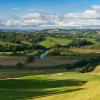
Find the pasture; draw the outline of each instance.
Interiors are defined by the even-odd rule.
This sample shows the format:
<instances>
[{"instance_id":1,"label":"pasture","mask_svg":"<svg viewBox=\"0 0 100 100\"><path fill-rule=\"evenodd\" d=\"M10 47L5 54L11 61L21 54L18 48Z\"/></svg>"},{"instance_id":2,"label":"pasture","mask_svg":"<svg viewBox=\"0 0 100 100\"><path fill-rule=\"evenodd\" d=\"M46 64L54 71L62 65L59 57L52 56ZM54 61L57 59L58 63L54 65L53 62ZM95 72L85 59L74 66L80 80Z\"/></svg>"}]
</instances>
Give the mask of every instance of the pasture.
<instances>
[{"instance_id":1,"label":"pasture","mask_svg":"<svg viewBox=\"0 0 100 100\"><path fill-rule=\"evenodd\" d=\"M46 37L46 40L43 41L39 43L41 45L47 48L49 48L53 47L57 44L64 46L70 43L72 41L70 39L62 38L56 38L50 37Z\"/></svg>"},{"instance_id":2,"label":"pasture","mask_svg":"<svg viewBox=\"0 0 100 100\"><path fill-rule=\"evenodd\" d=\"M66 100L67 97L67 100L98 100L100 99L99 96L99 91L100 89L98 84L97 86L97 82L99 85L100 79L100 77L99 76L89 75L91 74L86 74L75 72L67 72L61 71L59 72L55 70L55 72L51 73L53 71L46 70L47 73L43 72L40 74L37 73L36 75L26 76L18 78L8 79L1 79L0 82L0 99L3 100L56 100ZM90 87L88 89L88 82L95 82L93 81L97 81L96 84L97 87ZM97 99L91 99L92 96ZM95 85L95 83L90 83L93 84ZM89 93L93 93L90 95L89 94ZM97 98L95 97L97 94ZM90 99L89 98L90 96Z\"/></svg>"},{"instance_id":3,"label":"pasture","mask_svg":"<svg viewBox=\"0 0 100 100\"><path fill-rule=\"evenodd\" d=\"M83 54L82 53L84 54L95 53L93 54L100 53L100 49L96 49L88 48L73 48L69 49L69 50L75 53L79 53Z\"/></svg>"}]
</instances>

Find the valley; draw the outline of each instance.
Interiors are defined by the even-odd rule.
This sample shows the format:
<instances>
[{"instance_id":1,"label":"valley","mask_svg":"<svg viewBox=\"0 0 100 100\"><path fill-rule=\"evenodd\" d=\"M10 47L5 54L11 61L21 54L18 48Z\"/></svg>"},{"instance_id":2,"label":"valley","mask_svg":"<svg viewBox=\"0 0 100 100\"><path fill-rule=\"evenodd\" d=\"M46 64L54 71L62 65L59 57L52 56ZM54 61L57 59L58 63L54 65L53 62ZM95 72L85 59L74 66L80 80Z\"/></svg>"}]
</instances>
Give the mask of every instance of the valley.
<instances>
[{"instance_id":1,"label":"valley","mask_svg":"<svg viewBox=\"0 0 100 100\"><path fill-rule=\"evenodd\" d=\"M99 100L100 98L100 92L99 94L100 88L100 67L100 39L99 41L100 34L98 34L99 30L73 30L53 29L49 29L47 30L42 30L31 32L25 32L21 33L15 32L5 32L1 31L0 34L0 100L67 100L80 100Z\"/></svg>"}]
</instances>

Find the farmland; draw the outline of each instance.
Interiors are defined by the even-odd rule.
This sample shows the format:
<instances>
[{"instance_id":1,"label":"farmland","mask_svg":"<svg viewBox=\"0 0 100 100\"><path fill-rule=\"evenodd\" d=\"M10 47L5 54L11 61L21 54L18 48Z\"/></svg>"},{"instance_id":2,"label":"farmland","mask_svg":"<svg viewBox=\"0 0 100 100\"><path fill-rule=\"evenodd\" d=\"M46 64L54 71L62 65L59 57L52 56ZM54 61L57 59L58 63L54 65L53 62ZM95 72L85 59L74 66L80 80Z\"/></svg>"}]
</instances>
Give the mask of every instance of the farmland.
<instances>
[{"instance_id":1,"label":"farmland","mask_svg":"<svg viewBox=\"0 0 100 100\"><path fill-rule=\"evenodd\" d=\"M59 65L68 64L74 63L81 60L83 58L79 59L81 58L75 58L65 57L55 56L51 57L53 56L49 56L43 59L42 60L37 58L38 59L34 59L36 60L32 63L28 64L29 66L38 67L47 67L45 66L50 67ZM52 59L51 60L51 58L52 58Z\"/></svg>"},{"instance_id":2,"label":"farmland","mask_svg":"<svg viewBox=\"0 0 100 100\"><path fill-rule=\"evenodd\" d=\"M25 63L26 61L26 57L21 57L13 56L9 57L11 56L0 56L0 65L8 65L12 66L17 64L18 63Z\"/></svg>"},{"instance_id":3,"label":"farmland","mask_svg":"<svg viewBox=\"0 0 100 100\"><path fill-rule=\"evenodd\" d=\"M99 100L100 98L100 92L99 94L100 88L100 42L99 35L97 30L62 30L58 29L57 32L55 30L51 29L52 30L48 29L46 30L42 30L38 31L21 33L13 32L0 32L0 100L67 100L80 100Z\"/></svg>"},{"instance_id":4,"label":"farmland","mask_svg":"<svg viewBox=\"0 0 100 100\"><path fill-rule=\"evenodd\" d=\"M64 46L70 43L72 41L70 39L60 38L47 37L45 41L39 43L39 44L48 48L54 47L57 43L58 44Z\"/></svg>"}]
</instances>

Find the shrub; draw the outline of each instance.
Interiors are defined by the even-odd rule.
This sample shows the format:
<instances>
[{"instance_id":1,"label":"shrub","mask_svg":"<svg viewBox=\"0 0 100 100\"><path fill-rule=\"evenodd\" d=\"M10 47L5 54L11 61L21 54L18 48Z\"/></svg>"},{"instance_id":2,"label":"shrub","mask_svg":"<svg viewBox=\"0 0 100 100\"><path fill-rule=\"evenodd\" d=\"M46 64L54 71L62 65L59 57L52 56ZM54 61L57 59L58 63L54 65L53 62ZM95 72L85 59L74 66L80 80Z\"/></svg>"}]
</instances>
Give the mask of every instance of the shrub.
<instances>
[{"instance_id":1,"label":"shrub","mask_svg":"<svg viewBox=\"0 0 100 100\"><path fill-rule=\"evenodd\" d=\"M19 62L19 63L16 64L16 68L19 69L24 69L24 68L23 64Z\"/></svg>"},{"instance_id":2,"label":"shrub","mask_svg":"<svg viewBox=\"0 0 100 100\"><path fill-rule=\"evenodd\" d=\"M31 57L30 55L27 59L28 64L30 62L33 62L35 58L35 57L31 55Z\"/></svg>"}]
</instances>

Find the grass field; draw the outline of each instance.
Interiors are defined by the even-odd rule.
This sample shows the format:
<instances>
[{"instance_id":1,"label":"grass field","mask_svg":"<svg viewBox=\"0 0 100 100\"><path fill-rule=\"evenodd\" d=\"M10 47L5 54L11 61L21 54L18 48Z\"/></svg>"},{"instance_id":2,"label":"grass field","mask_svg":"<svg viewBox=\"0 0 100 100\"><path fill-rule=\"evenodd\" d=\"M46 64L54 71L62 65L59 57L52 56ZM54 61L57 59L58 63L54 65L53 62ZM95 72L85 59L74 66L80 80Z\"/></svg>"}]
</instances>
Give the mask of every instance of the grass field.
<instances>
[{"instance_id":1,"label":"grass field","mask_svg":"<svg viewBox=\"0 0 100 100\"><path fill-rule=\"evenodd\" d=\"M75 53L84 53L82 54L87 53L85 54L94 53L100 53L100 49L92 49L86 48L88 49L84 48L70 48L72 49L68 49L74 52Z\"/></svg>"},{"instance_id":2,"label":"grass field","mask_svg":"<svg viewBox=\"0 0 100 100\"><path fill-rule=\"evenodd\" d=\"M75 72L68 72L60 71L56 70L52 72L52 70L45 70L45 73L44 71L40 74L28 76L17 78L19 79L1 79L0 82L0 100L66 100L67 97L67 100L99 100L100 98L99 94L100 88L99 82L100 80L100 76L90 75L92 74L86 74ZM93 84L91 86L91 88L89 84ZM97 85L94 87L95 83ZM19 74L18 72L15 74ZM93 99L90 98L94 97L93 98Z\"/></svg>"},{"instance_id":3,"label":"grass field","mask_svg":"<svg viewBox=\"0 0 100 100\"><path fill-rule=\"evenodd\" d=\"M91 74L96 75L100 75L100 65L96 66L96 69L91 72Z\"/></svg>"},{"instance_id":4,"label":"grass field","mask_svg":"<svg viewBox=\"0 0 100 100\"><path fill-rule=\"evenodd\" d=\"M72 41L70 39L60 38L47 37L45 41L40 42L39 44L46 47L47 48L49 48L55 46L57 44L58 44L63 46L68 44Z\"/></svg>"}]
</instances>

